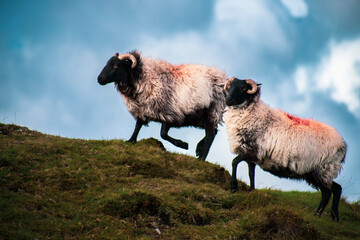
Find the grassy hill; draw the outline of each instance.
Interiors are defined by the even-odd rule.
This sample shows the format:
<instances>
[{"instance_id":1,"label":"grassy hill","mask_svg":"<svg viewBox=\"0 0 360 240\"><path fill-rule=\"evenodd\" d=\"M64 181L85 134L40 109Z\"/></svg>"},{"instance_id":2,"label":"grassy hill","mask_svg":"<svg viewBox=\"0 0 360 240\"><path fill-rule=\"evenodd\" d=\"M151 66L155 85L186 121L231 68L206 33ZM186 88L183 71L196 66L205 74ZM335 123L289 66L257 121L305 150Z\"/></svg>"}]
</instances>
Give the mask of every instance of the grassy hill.
<instances>
[{"instance_id":1,"label":"grassy hill","mask_svg":"<svg viewBox=\"0 0 360 240\"><path fill-rule=\"evenodd\" d=\"M264 189L249 192L246 184L239 182L240 192L233 194L229 193L230 175L225 169L217 165L201 161L189 156L167 152L159 141L152 139L141 140L136 144L130 144L120 140L93 140L71 139L48 135L14 125L0 124L0 239L360 239L360 203L349 204L343 198L340 203L340 223L333 223L329 214L330 203L320 219L312 215L316 209L321 198L320 193L300 192L286 192Z\"/></svg>"}]
</instances>

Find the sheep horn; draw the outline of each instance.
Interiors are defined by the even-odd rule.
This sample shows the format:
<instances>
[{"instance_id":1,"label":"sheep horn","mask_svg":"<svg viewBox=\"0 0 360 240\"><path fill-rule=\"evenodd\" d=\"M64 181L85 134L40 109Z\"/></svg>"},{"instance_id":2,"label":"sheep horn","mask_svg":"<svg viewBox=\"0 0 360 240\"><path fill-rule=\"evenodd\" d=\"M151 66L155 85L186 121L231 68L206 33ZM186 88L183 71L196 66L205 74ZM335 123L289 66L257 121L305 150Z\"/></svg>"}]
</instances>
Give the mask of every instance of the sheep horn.
<instances>
[{"instance_id":1,"label":"sheep horn","mask_svg":"<svg viewBox=\"0 0 360 240\"><path fill-rule=\"evenodd\" d=\"M117 52L112 56L117 57L119 57L119 53Z\"/></svg>"},{"instance_id":2,"label":"sheep horn","mask_svg":"<svg viewBox=\"0 0 360 240\"><path fill-rule=\"evenodd\" d=\"M134 68L136 66L137 62L137 61L134 55L133 55L129 53L125 53L118 57L119 60L130 59L132 62L131 68Z\"/></svg>"},{"instance_id":3,"label":"sheep horn","mask_svg":"<svg viewBox=\"0 0 360 240\"><path fill-rule=\"evenodd\" d=\"M253 80L249 79L244 80L247 81L245 82L251 86L251 90L250 88L247 92L249 94L253 94L257 91L258 87L257 82L256 84Z\"/></svg>"},{"instance_id":4,"label":"sheep horn","mask_svg":"<svg viewBox=\"0 0 360 240\"><path fill-rule=\"evenodd\" d=\"M236 79L236 77L232 77L228 79L224 86L224 90L227 90L228 86L230 85L232 81Z\"/></svg>"}]
</instances>

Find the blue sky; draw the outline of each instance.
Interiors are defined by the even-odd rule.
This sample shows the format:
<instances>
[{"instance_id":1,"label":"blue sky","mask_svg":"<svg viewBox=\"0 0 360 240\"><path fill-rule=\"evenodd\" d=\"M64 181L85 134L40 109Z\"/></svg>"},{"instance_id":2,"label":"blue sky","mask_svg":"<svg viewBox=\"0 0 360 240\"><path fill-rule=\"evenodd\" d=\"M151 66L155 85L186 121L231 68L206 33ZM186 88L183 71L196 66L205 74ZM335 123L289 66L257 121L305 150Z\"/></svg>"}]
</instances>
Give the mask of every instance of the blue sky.
<instances>
[{"instance_id":1,"label":"blue sky","mask_svg":"<svg viewBox=\"0 0 360 240\"><path fill-rule=\"evenodd\" d=\"M270 1L220 0L186 0L80 1L5 0L0 2L0 54L2 61L0 68L0 122L23 125L35 130L66 137L92 139L127 139L131 135L135 122L112 85L99 86L96 78L108 59L116 52L124 53L134 49L141 51L143 56L150 56L163 59L175 64L186 63L195 63L215 66L226 71L229 77L250 78L262 83L262 99L270 105L296 115L325 122L335 127L348 143L348 154L340 176L335 180L343 186L343 196L352 201L360 199L360 159L360 14L360 2L355 0L339 1L335 0L321 1L289 0ZM273 188L285 190L314 190L304 182L280 179L256 168L256 182L257 188ZM230 153L225 128L221 126L207 160L230 169L234 155ZM189 142L190 148L187 152L162 141L168 150L194 155L196 144L204 135L203 131L191 128L170 130L170 135ZM160 139L160 124L150 123L149 127L142 129L138 138L154 137ZM242 162L237 173L241 180L248 182L247 165Z\"/></svg>"}]
</instances>

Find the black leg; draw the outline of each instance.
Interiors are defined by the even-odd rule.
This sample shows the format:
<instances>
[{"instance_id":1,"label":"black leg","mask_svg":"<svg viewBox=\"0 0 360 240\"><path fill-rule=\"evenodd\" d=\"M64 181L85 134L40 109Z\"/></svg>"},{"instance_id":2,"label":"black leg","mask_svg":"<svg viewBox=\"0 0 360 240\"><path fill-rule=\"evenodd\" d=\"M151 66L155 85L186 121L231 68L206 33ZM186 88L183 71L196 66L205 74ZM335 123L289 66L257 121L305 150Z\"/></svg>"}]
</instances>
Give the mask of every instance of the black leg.
<instances>
[{"instance_id":1,"label":"black leg","mask_svg":"<svg viewBox=\"0 0 360 240\"><path fill-rule=\"evenodd\" d=\"M328 203L331 196L331 189L329 189L325 187L320 187L321 192L322 194L322 198L319 206L314 215L314 216L318 216L320 217L323 211L326 207Z\"/></svg>"},{"instance_id":2,"label":"black leg","mask_svg":"<svg viewBox=\"0 0 360 240\"><path fill-rule=\"evenodd\" d=\"M139 119L140 120L137 120L135 128L133 133L131 137L127 142L136 143L137 139L137 137L142 126L147 124L147 123Z\"/></svg>"},{"instance_id":3,"label":"black leg","mask_svg":"<svg viewBox=\"0 0 360 240\"><path fill-rule=\"evenodd\" d=\"M241 156L238 156L234 158L232 162L232 173L230 185L231 191L233 193L237 191L238 189L238 184L236 176L237 168L238 164L245 159Z\"/></svg>"},{"instance_id":4,"label":"black leg","mask_svg":"<svg viewBox=\"0 0 360 240\"><path fill-rule=\"evenodd\" d=\"M170 128L170 125L166 123L162 123L161 129L161 133L160 134L163 139L168 141L174 145L176 146L187 150L188 148L188 143L182 141L177 139L171 138L173 137L168 136L168 132Z\"/></svg>"},{"instance_id":5,"label":"black leg","mask_svg":"<svg viewBox=\"0 0 360 240\"><path fill-rule=\"evenodd\" d=\"M204 143L206 137L205 137L197 144L196 151L196 156L199 157L203 151L203 147Z\"/></svg>"},{"instance_id":6,"label":"black leg","mask_svg":"<svg viewBox=\"0 0 360 240\"><path fill-rule=\"evenodd\" d=\"M215 129L205 129L206 134L203 140L199 141L197 149L199 147L201 151L198 152L200 153L198 156L199 159L201 160L205 160L208 154L213 141L217 133L217 130ZM202 148L200 148L199 144L202 142L203 141Z\"/></svg>"},{"instance_id":7,"label":"black leg","mask_svg":"<svg viewBox=\"0 0 360 240\"><path fill-rule=\"evenodd\" d=\"M342 187L338 184L335 182L333 182L331 188L331 190L333 194L333 200L332 204L331 211L332 220L337 222L339 221L338 210L339 203L341 195L342 189Z\"/></svg>"},{"instance_id":8,"label":"black leg","mask_svg":"<svg viewBox=\"0 0 360 240\"><path fill-rule=\"evenodd\" d=\"M249 173L250 183L250 191L254 190L255 188L255 182L254 184L255 178L255 170L256 164L252 162L248 161L247 161Z\"/></svg>"}]
</instances>

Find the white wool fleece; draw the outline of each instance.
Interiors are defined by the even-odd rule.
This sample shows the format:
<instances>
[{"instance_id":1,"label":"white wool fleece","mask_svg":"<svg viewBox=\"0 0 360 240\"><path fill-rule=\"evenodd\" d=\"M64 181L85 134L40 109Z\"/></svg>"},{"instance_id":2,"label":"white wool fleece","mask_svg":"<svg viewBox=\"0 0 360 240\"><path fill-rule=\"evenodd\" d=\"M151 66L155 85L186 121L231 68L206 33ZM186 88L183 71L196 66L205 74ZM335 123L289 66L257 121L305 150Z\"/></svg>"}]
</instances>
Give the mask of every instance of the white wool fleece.
<instances>
[{"instance_id":1,"label":"white wool fleece","mask_svg":"<svg viewBox=\"0 0 360 240\"><path fill-rule=\"evenodd\" d=\"M225 107L225 99L223 86L228 78L224 72L213 67L192 64L172 65L165 61L148 58L142 58L142 76L137 83L135 92L136 98L132 98L122 95L125 103L130 113L137 119L141 119L145 121L155 121L176 122L180 123L184 120L185 115L193 113L198 109L209 108L212 103L216 117L213 123L215 125L222 121L222 114Z\"/></svg>"},{"instance_id":2,"label":"white wool fleece","mask_svg":"<svg viewBox=\"0 0 360 240\"><path fill-rule=\"evenodd\" d=\"M265 170L286 169L291 173L304 176L310 173L317 177L319 181L327 187L331 187L332 180L340 173L346 150L346 145L339 133L332 127L322 123L309 119L301 119L270 107L264 103L257 97L254 102L244 109L231 107L226 107L224 115L224 119L230 144L230 149L233 153L251 158L257 164Z\"/></svg>"}]
</instances>

